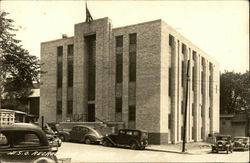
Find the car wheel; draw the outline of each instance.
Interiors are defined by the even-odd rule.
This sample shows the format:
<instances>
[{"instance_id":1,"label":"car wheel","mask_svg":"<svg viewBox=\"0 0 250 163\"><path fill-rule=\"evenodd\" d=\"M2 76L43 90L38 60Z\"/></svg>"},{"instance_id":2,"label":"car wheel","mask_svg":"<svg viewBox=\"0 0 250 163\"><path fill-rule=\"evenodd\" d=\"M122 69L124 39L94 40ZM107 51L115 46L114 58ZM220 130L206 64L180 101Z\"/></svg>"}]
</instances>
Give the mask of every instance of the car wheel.
<instances>
[{"instance_id":1,"label":"car wheel","mask_svg":"<svg viewBox=\"0 0 250 163\"><path fill-rule=\"evenodd\" d=\"M110 142L106 139L104 139L102 145L106 147L110 147L111 146Z\"/></svg>"},{"instance_id":2,"label":"car wheel","mask_svg":"<svg viewBox=\"0 0 250 163\"><path fill-rule=\"evenodd\" d=\"M65 141L65 136L64 135L60 135L57 137L63 141Z\"/></svg>"},{"instance_id":3,"label":"car wheel","mask_svg":"<svg viewBox=\"0 0 250 163\"><path fill-rule=\"evenodd\" d=\"M134 150L138 149L138 146L136 142L132 142L130 146L130 148Z\"/></svg>"},{"instance_id":4,"label":"car wheel","mask_svg":"<svg viewBox=\"0 0 250 163\"><path fill-rule=\"evenodd\" d=\"M143 150L145 149L145 146L141 146L140 149Z\"/></svg>"},{"instance_id":5,"label":"car wheel","mask_svg":"<svg viewBox=\"0 0 250 163\"><path fill-rule=\"evenodd\" d=\"M85 144L91 144L91 142L90 138L85 138Z\"/></svg>"}]
</instances>

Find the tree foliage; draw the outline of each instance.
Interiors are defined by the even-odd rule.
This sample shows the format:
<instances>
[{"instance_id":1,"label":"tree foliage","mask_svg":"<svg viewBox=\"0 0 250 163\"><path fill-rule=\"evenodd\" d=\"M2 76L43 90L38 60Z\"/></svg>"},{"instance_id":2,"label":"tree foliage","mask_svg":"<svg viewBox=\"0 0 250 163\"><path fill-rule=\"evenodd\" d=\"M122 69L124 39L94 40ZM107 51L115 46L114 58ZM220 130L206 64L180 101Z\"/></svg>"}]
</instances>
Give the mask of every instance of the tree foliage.
<instances>
[{"instance_id":1,"label":"tree foliage","mask_svg":"<svg viewBox=\"0 0 250 163\"><path fill-rule=\"evenodd\" d=\"M221 113L236 113L245 112L250 109L249 108L249 104L248 102L250 94L249 93L250 89L249 78L249 70L244 73L239 73L226 71L220 75L220 105Z\"/></svg>"},{"instance_id":2,"label":"tree foliage","mask_svg":"<svg viewBox=\"0 0 250 163\"><path fill-rule=\"evenodd\" d=\"M5 98L10 99L20 99L24 98L28 96L32 93L31 90L33 87L33 82L39 80L40 68L40 64L38 58L35 56L29 55L29 52L23 48L20 44L21 40L15 39L16 33L15 35L16 30L13 24L15 22L11 19L7 18L8 14L4 11L0 11L0 80L0 95L4 94Z\"/></svg>"}]
</instances>

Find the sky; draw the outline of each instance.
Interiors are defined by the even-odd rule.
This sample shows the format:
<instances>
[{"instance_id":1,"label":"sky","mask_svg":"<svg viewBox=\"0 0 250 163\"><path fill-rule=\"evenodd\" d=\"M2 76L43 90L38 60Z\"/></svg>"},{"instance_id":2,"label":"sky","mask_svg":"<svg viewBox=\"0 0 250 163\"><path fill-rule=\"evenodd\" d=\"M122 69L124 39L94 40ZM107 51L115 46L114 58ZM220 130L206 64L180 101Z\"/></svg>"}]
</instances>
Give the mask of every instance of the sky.
<instances>
[{"instance_id":1,"label":"sky","mask_svg":"<svg viewBox=\"0 0 250 163\"><path fill-rule=\"evenodd\" d=\"M210 56L219 62L221 72L227 71L244 72L249 69L249 5L247 0L225 0L217 1L199 0L193 1L189 0L181 1L166 0L156 1L151 0L145 1L138 1L104 0L100 1L88 0L88 8L93 18L96 19L108 17L112 20L113 28L134 24L161 19L171 26L205 52ZM17 0L0 0L0 9L11 13L7 16L15 21L15 26L19 29L16 38L22 40L23 47L29 51L31 55L35 55L40 57L40 43L61 38L63 33L73 37L74 29L74 24L80 23L85 21L85 0L66 0L62 1L56 0L52 1L46 0L27 0L23 1Z\"/></svg>"}]
</instances>

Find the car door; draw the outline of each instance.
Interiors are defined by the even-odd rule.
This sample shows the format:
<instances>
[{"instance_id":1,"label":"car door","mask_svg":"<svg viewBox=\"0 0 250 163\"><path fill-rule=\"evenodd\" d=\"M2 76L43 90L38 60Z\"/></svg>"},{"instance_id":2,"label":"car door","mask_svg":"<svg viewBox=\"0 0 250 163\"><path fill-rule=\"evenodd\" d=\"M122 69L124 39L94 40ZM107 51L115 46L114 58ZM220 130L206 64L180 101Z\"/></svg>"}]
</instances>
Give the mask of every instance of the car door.
<instances>
[{"instance_id":1,"label":"car door","mask_svg":"<svg viewBox=\"0 0 250 163\"><path fill-rule=\"evenodd\" d=\"M77 136L79 131L79 127L77 126L75 126L75 128L74 126L70 132L70 139L75 140L77 140Z\"/></svg>"},{"instance_id":2,"label":"car door","mask_svg":"<svg viewBox=\"0 0 250 163\"><path fill-rule=\"evenodd\" d=\"M88 128L82 126L80 129L80 134L78 135L78 139L81 140L83 140L88 132L89 131Z\"/></svg>"}]
</instances>

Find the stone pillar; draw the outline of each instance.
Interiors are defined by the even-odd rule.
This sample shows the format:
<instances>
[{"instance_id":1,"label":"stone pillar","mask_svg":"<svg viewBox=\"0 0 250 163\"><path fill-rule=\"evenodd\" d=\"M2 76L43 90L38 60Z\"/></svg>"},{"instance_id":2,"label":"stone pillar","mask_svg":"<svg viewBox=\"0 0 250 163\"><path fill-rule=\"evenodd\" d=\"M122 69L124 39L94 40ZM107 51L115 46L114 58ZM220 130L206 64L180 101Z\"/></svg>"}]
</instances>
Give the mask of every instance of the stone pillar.
<instances>
[{"instance_id":1,"label":"stone pillar","mask_svg":"<svg viewBox=\"0 0 250 163\"><path fill-rule=\"evenodd\" d=\"M171 139L172 143L177 143L177 110L177 77L178 79L177 70L177 46L176 41L173 41L172 50L172 56L171 75L172 84L171 89L171 108L172 122L172 132L171 130L172 137Z\"/></svg>"},{"instance_id":2,"label":"stone pillar","mask_svg":"<svg viewBox=\"0 0 250 163\"><path fill-rule=\"evenodd\" d=\"M122 120L125 124L126 129L128 126L128 99L129 81L129 36L127 35L123 35L123 74L122 91Z\"/></svg>"},{"instance_id":3,"label":"stone pillar","mask_svg":"<svg viewBox=\"0 0 250 163\"><path fill-rule=\"evenodd\" d=\"M205 59L203 59L201 60L203 65L202 64L203 70L203 78L202 76L203 80L201 82L203 91L202 94L202 138L204 142L206 140L207 128L207 65Z\"/></svg>"},{"instance_id":4,"label":"stone pillar","mask_svg":"<svg viewBox=\"0 0 250 163\"><path fill-rule=\"evenodd\" d=\"M199 106L198 93L199 95L199 78L198 80L199 73L198 68L199 70L198 54L196 54L194 58L194 83L193 81L194 85L194 100L193 98L194 104L194 118L193 116L194 120L194 125L193 123L194 131L194 141L196 142L198 141L198 137L199 125L198 126L199 116L201 114L198 114Z\"/></svg>"},{"instance_id":5,"label":"stone pillar","mask_svg":"<svg viewBox=\"0 0 250 163\"><path fill-rule=\"evenodd\" d=\"M67 114L67 99L68 101L67 94L67 85L68 87L67 82L67 46L63 46L63 74L62 89L62 115L61 120L58 121L64 120L62 121L66 120Z\"/></svg>"}]
</instances>

